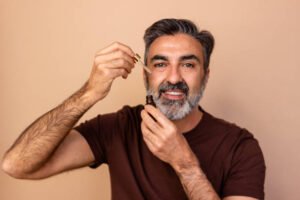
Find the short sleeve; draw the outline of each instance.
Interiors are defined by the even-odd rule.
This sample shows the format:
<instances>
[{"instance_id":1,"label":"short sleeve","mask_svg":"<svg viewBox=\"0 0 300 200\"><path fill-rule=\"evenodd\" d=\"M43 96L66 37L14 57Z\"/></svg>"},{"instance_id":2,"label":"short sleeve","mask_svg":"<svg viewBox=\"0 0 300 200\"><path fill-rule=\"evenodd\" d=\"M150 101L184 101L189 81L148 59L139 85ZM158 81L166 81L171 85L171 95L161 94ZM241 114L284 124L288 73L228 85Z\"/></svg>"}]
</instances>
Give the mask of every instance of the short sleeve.
<instances>
[{"instance_id":1,"label":"short sleeve","mask_svg":"<svg viewBox=\"0 0 300 200\"><path fill-rule=\"evenodd\" d=\"M226 181L225 185L223 189L223 197L228 196L247 196L260 199L264 199L264 188L265 174L266 168L264 159L263 154L256 139L254 139L252 135L245 130L242 130L242 138L235 147L231 162L231 166Z\"/></svg>"},{"instance_id":2,"label":"short sleeve","mask_svg":"<svg viewBox=\"0 0 300 200\"><path fill-rule=\"evenodd\" d=\"M95 158L95 162L89 167L93 168L96 168L102 164L107 162L107 149L111 142L111 138L112 132L116 131L117 125L116 120L116 116L115 112L110 114L100 115L90 120L84 122L74 128L76 130L85 138L91 149Z\"/></svg>"}]
</instances>

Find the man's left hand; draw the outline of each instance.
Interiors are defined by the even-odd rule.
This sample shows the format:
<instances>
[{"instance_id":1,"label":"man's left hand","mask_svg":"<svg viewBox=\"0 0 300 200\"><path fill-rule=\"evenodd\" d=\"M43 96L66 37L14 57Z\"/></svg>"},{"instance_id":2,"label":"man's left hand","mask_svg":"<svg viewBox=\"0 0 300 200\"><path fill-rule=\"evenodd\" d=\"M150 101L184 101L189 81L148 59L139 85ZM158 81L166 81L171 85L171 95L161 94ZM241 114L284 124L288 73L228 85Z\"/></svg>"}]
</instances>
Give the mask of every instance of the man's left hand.
<instances>
[{"instance_id":1,"label":"man's left hand","mask_svg":"<svg viewBox=\"0 0 300 200\"><path fill-rule=\"evenodd\" d=\"M145 105L145 109L141 113L142 120L141 127L142 132L144 140L151 152L157 157L161 160L168 163L174 167L179 167L188 163L194 159L194 155L189 145L184 137L173 122L171 121L157 109L150 105Z\"/></svg>"}]
</instances>

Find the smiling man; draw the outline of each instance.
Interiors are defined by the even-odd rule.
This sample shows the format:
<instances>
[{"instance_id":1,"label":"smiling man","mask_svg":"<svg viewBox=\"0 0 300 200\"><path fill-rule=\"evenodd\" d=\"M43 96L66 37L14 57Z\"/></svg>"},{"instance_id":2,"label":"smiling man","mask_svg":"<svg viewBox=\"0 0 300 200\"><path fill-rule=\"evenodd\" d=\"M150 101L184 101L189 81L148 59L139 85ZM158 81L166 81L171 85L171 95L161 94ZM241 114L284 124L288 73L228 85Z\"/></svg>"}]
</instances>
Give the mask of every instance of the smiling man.
<instances>
[{"instance_id":1,"label":"smiling man","mask_svg":"<svg viewBox=\"0 0 300 200\"><path fill-rule=\"evenodd\" d=\"M147 56L149 60L145 60L153 71L153 75L149 77L146 73L146 87L148 95L153 95L157 106L169 119L174 120L182 119L192 111L193 109L197 111L197 106L204 90L209 71L205 69L203 64L204 60L202 49L202 45L194 38L186 34L180 33L174 35L162 36L158 38L152 43Z\"/></svg>"},{"instance_id":2,"label":"smiling man","mask_svg":"<svg viewBox=\"0 0 300 200\"><path fill-rule=\"evenodd\" d=\"M178 19L164 19L155 23L146 30L144 38L146 44L145 53L145 62L152 74L144 73L144 77L147 94L152 96L157 107L150 105L140 105L133 107L126 106L114 113L100 115L75 127L74 126L81 116L96 103L102 100L109 92L114 79L120 77L126 78L131 72L135 64L135 54L130 47L117 42L103 49L96 54L92 71L89 79L81 89L58 106L42 116L26 129L4 156L2 167L9 174L16 178L29 179L42 179L69 170L86 166L97 167L104 163L108 164L110 171L112 191L112 199L170 199L174 200L178 199L214 199L241 200L264 199L264 187L265 165L262 153L257 141L247 130L217 118L204 111L198 104L203 94L209 75L209 60L214 44L213 36L208 31L199 31L191 21Z\"/></svg>"}]
</instances>

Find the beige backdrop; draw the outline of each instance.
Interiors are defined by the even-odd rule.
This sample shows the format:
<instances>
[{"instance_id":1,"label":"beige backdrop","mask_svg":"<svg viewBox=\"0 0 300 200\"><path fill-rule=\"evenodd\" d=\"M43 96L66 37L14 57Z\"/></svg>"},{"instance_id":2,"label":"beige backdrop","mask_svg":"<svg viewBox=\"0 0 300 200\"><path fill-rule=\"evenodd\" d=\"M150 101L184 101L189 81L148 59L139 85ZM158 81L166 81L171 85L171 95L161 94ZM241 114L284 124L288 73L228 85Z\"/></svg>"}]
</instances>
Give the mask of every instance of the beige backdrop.
<instances>
[{"instance_id":1,"label":"beige backdrop","mask_svg":"<svg viewBox=\"0 0 300 200\"><path fill-rule=\"evenodd\" d=\"M275 200L299 200L300 157L298 153L300 142L299 126L300 112L299 106L300 98L299 88L300 64L299 48L300 22L300 2L296 0L255 0L243 1L239 0L213 1L188 0L177 2L173 0L132 1L66 0L41 1L37 0L0 0L0 89L1 93L0 114L0 152L1 156L25 127L39 116L59 103L82 85L89 75L94 53L114 41L120 41L129 45L137 52L143 55L143 43L142 38L144 30L156 20L167 17L186 18L193 20L202 27L209 30L216 36L216 46L212 58L210 80L203 100L201 104L207 111L247 128L259 139L267 164L266 199ZM0 200L54 200L110 199L110 185L107 165L94 170L87 168L70 172L42 181L28 181L16 180L0 172ZM127 80L117 80L114 84L111 92L105 100L92 108L82 119L87 119L99 113L115 111L125 104L133 105L144 102L144 88L141 74L142 70L137 68Z\"/></svg>"}]
</instances>

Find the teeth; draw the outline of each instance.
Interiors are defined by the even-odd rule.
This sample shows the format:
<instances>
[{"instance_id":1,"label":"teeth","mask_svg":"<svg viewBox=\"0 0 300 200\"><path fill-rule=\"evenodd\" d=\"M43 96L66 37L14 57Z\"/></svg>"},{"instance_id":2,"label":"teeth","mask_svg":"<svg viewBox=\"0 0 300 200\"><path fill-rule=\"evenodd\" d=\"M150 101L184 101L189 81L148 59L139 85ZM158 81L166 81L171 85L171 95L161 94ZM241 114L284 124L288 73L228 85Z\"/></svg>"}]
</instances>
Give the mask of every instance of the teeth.
<instances>
[{"instance_id":1,"label":"teeth","mask_svg":"<svg viewBox=\"0 0 300 200\"><path fill-rule=\"evenodd\" d=\"M182 92L169 91L165 93L171 95L179 96L183 94Z\"/></svg>"}]
</instances>

